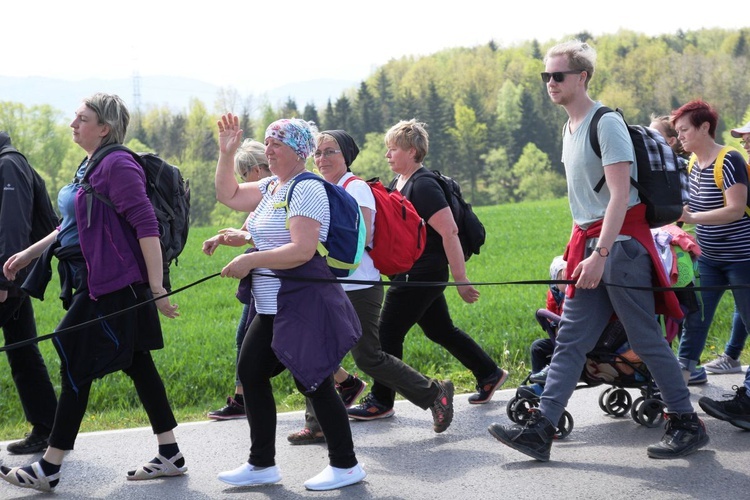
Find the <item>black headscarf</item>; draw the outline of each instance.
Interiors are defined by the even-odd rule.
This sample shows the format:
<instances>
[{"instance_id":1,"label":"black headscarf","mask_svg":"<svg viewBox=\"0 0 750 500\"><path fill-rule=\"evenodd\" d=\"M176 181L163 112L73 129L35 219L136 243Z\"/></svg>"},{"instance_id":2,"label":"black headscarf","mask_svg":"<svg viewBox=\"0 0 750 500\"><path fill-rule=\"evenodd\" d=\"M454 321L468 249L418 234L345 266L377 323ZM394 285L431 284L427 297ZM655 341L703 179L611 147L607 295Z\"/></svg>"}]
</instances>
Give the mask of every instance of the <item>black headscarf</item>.
<instances>
[{"instance_id":1,"label":"black headscarf","mask_svg":"<svg viewBox=\"0 0 750 500\"><path fill-rule=\"evenodd\" d=\"M328 130L321 133L322 134L326 134L331 136L335 139L339 146L343 155L348 172L351 165L358 155L359 149L354 140L348 133L343 130Z\"/></svg>"}]
</instances>

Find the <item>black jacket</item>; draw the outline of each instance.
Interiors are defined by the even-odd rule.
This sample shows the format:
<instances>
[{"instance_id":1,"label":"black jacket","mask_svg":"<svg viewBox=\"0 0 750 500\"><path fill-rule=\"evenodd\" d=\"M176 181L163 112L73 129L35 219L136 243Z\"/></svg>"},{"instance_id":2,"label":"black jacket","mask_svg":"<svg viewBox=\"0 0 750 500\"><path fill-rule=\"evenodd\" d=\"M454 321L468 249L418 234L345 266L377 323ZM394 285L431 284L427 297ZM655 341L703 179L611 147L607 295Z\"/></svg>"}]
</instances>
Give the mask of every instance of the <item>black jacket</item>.
<instances>
[{"instance_id":1,"label":"black jacket","mask_svg":"<svg viewBox=\"0 0 750 500\"><path fill-rule=\"evenodd\" d=\"M31 244L30 237L32 223L33 195L33 180L31 167L23 156L15 152L7 152L0 155L0 180L2 187L0 194L0 265L4 264L10 256L26 248ZM19 274L14 282L8 281L0 271L0 290L8 290L10 296L18 296L20 292L19 286L23 281L26 274L26 270ZM0 151L7 147L11 146L11 140L8 134L2 130L0 134Z\"/></svg>"}]
</instances>

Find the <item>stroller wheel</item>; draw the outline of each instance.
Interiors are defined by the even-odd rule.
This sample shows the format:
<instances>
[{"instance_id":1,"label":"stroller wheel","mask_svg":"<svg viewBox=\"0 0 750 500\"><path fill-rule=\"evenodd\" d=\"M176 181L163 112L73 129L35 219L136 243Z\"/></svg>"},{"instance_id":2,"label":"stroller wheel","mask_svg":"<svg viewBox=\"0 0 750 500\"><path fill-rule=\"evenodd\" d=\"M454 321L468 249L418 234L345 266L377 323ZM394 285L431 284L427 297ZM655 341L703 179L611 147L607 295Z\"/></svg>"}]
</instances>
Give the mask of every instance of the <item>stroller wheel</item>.
<instances>
[{"instance_id":1,"label":"stroller wheel","mask_svg":"<svg viewBox=\"0 0 750 500\"><path fill-rule=\"evenodd\" d=\"M608 393L604 402L607 412L611 415L617 417L622 417L629 411L632 405L632 397L629 392L621 388L617 388Z\"/></svg>"},{"instance_id":2,"label":"stroller wheel","mask_svg":"<svg viewBox=\"0 0 750 500\"><path fill-rule=\"evenodd\" d=\"M638 416L638 412L642 405L645 399L643 396L640 396L634 400L630 410L631 418L637 423L641 423Z\"/></svg>"},{"instance_id":3,"label":"stroller wheel","mask_svg":"<svg viewBox=\"0 0 750 500\"><path fill-rule=\"evenodd\" d=\"M519 399L517 396L513 396L508 402L506 406L506 413L509 419L515 423L518 423L517 416L517 411L515 407Z\"/></svg>"},{"instance_id":4,"label":"stroller wheel","mask_svg":"<svg viewBox=\"0 0 750 500\"><path fill-rule=\"evenodd\" d=\"M554 436L555 439L564 439L572 432L574 424L573 418L571 414L567 411L565 411L558 422L557 431Z\"/></svg>"},{"instance_id":5,"label":"stroller wheel","mask_svg":"<svg viewBox=\"0 0 750 500\"><path fill-rule=\"evenodd\" d=\"M598 402L600 407L602 411L608 414L610 413L606 407L605 402L608 395L613 389L613 387L608 387L608 388L602 391L599 396Z\"/></svg>"},{"instance_id":6,"label":"stroller wheel","mask_svg":"<svg viewBox=\"0 0 750 500\"><path fill-rule=\"evenodd\" d=\"M521 425L525 424L528 420L530 416L530 410L537 408L539 404L539 400L533 400L514 397L508 404L506 410L510 419L514 422Z\"/></svg>"},{"instance_id":7,"label":"stroller wheel","mask_svg":"<svg viewBox=\"0 0 750 500\"><path fill-rule=\"evenodd\" d=\"M656 399L645 399L637 411L637 422L649 428L659 427L663 424L664 418L664 410L666 406L663 401Z\"/></svg>"}]
</instances>

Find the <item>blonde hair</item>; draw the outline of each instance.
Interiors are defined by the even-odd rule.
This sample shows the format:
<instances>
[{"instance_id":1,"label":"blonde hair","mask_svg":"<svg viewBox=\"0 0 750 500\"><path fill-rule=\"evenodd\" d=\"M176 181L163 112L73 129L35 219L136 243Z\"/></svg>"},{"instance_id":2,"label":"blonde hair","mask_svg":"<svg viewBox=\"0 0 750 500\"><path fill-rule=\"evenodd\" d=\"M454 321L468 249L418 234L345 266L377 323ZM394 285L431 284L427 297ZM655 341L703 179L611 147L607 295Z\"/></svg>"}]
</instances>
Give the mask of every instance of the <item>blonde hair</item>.
<instances>
[{"instance_id":1,"label":"blonde hair","mask_svg":"<svg viewBox=\"0 0 750 500\"><path fill-rule=\"evenodd\" d=\"M129 112L124 102L117 94L96 93L91 96L84 99L83 104L94 112L97 116L98 121L100 125L108 125L110 130L108 134L102 139L101 146L107 145L113 143L122 144L124 141L130 118Z\"/></svg>"},{"instance_id":2,"label":"blonde hair","mask_svg":"<svg viewBox=\"0 0 750 500\"><path fill-rule=\"evenodd\" d=\"M414 162L421 163L427 154L429 149L429 135L426 129L426 124L415 119L400 121L386 132L384 139L385 144L388 148L393 145L401 149L407 150L411 148L415 148Z\"/></svg>"},{"instance_id":3,"label":"blonde hair","mask_svg":"<svg viewBox=\"0 0 750 500\"><path fill-rule=\"evenodd\" d=\"M261 171L261 173L266 172L270 175L268 160L265 153L265 145L257 141L246 138L236 151L234 159L234 169L237 176L242 177L254 167L258 167ZM262 178L268 175L261 175Z\"/></svg>"},{"instance_id":4,"label":"blonde hair","mask_svg":"<svg viewBox=\"0 0 750 500\"><path fill-rule=\"evenodd\" d=\"M567 59L572 70L577 70L586 71L587 74L585 84L586 89L590 81L593 76L597 57L595 49L588 44L577 39L561 43L550 48L547 52L544 58L545 65L550 58L558 56L565 56Z\"/></svg>"}]
</instances>

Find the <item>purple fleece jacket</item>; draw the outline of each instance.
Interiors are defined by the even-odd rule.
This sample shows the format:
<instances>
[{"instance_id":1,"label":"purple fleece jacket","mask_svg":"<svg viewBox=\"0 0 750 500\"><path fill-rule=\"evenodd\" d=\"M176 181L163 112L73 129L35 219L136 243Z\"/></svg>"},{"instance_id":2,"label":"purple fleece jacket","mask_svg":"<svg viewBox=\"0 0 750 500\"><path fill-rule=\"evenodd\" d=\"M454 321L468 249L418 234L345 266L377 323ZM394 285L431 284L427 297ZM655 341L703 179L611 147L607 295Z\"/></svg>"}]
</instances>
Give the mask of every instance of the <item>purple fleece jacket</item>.
<instances>
[{"instance_id":1,"label":"purple fleece jacket","mask_svg":"<svg viewBox=\"0 0 750 500\"><path fill-rule=\"evenodd\" d=\"M159 235L158 223L152 206L146 195L145 173L128 152L116 151L105 156L91 173L88 180L96 192L107 197L115 207L115 211L93 195L91 201L90 219L87 213L87 195L82 189L76 194L75 209L81 248L87 265L89 293L92 299L113 292L131 284L148 282L148 275L138 239Z\"/></svg>"}]
</instances>

